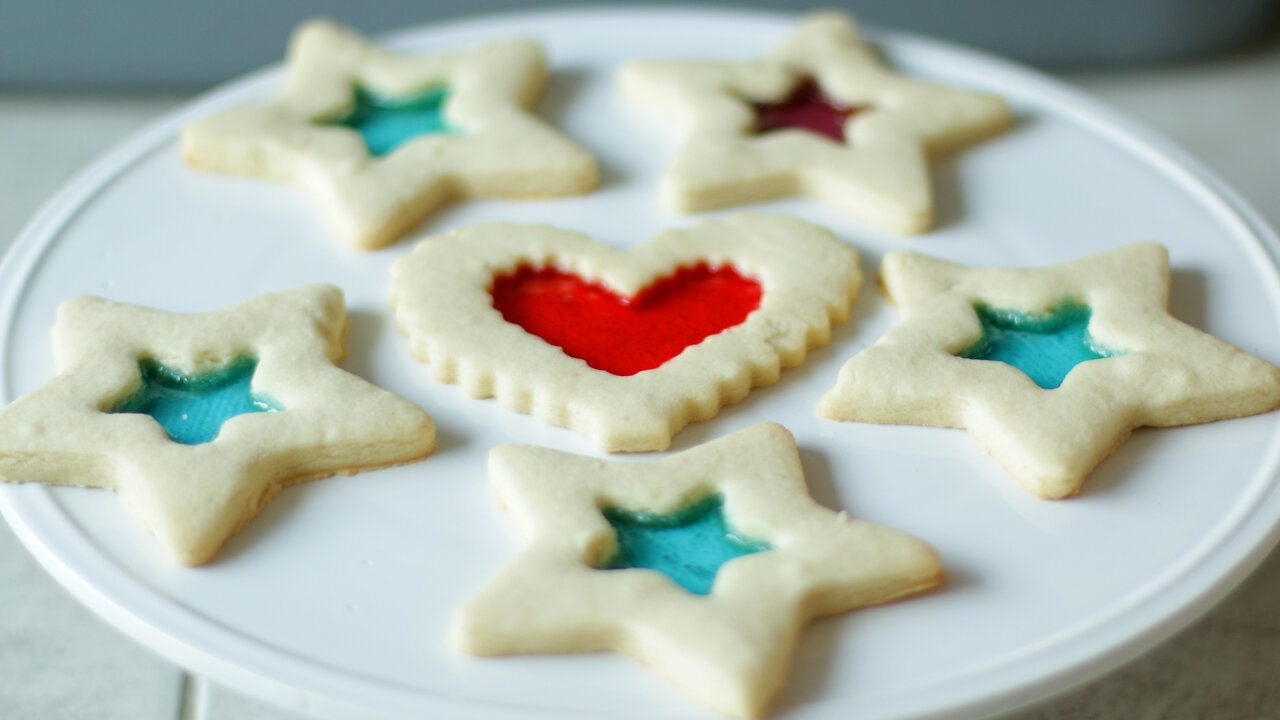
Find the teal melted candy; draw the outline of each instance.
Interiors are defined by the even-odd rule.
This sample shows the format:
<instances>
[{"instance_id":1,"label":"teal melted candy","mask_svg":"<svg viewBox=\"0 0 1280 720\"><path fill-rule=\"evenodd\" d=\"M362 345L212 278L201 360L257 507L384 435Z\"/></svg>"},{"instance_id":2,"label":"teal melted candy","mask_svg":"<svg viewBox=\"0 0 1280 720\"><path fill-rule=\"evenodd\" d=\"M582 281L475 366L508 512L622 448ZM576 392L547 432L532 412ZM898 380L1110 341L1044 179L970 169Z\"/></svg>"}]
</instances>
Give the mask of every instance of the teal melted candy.
<instances>
[{"instance_id":1,"label":"teal melted candy","mask_svg":"<svg viewBox=\"0 0 1280 720\"><path fill-rule=\"evenodd\" d=\"M691 593L705 595L710 593L715 576L721 565L734 558L771 549L768 544L740 536L728 526L723 513L723 499L717 495L712 495L669 514L628 511L607 507L601 511L617 533L619 551L602 569L648 568L662 572Z\"/></svg>"},{"instance_id":2,"label":"teal melted candy","mask_svg":"<svg viewBox=\"0 0 1280 720\"><path fill-rule=\"evenodd\" d=\"M444 87L434 88L420 94L403 98L380 95L356 86L354 107L344 116L324 123L343 126L361 133L370 156L381 157L390 153L409 140L425 134L456 134L455 130L444 119L443 106L450 92Z\"/></svg>"},{"instance_id":3,"label":"teal melted candy","mask_svg":"<svg viewBox=\"0 0 1280 720\"><path fill-rule=\"evenodd\" d=\"M1097 345L1086 331L1092 313L1089 307L1072 302L1066 302L1045 315L991 308L980 304L973 306L983 327L983 336L977 343L959 353L959 357L1003 362L1020 370L1042 388L1051 389L1059 387L1068 373L1079 363L1122 354Z\"/></svg>"},{"instance_id":4,"label":"teal melted candy","mask_svg":"<svg viewBox=\"0 0 1280 720\"><path fill-rule=\"evenodd\" d=\"M223 368L194 376L189 376L165 366L150 358L141 359L139 363L142 385L136 393L110 409L110 413L132 413L149 415L161 424L172 441L189 445L205 443L214 439L227 419L246 413L279 411L284 409L264 396L251 392L251 382L258 362L255 357L241 356Z\"/></svg>"}]
</instances>

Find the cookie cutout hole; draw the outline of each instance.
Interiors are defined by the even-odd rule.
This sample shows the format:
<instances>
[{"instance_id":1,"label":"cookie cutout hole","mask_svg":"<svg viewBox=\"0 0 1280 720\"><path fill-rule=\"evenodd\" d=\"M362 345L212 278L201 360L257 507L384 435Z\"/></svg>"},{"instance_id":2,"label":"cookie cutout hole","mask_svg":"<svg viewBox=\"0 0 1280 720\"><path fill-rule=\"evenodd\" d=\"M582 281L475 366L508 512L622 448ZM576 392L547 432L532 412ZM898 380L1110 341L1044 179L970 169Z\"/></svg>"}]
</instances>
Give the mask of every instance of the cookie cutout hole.
<instances>
[{"instance_id":1,"label":"cookie cutout hole","mask_svg":"<svg viewBox=\"0 0 1280 720\"><path fill-rule=\"evenodd\" d=\"M139 390L107 411L111 413L147 414L162 426L170 439L181 444L192 445L213 441L226 421L238 415L257 412L274 412L284 410L279 404L263 395L251 391L251 382L258 363L256 357L240 356L222 368L191 376L166 366L151 358L141 358L138 363L141 379Z\"/></svg>"},{"instance_id":2,"label":"cookie cutout hole","mask_svg":"<svg viewBox=\"0 0 1280 720\"><path fill-rule=\"evenodd\" d=\"M748 315L759 307L764 292L761 283L729 266L715 267L701 263L677 269L673 274L654 281L634 297L620 296L599 282L591 282L557 268L522 265L510 272L495 276L490 290L494 306L508 322L513 323L592 367L619 376L628 376L658 367L692 345L745 321Z\"/></svg>"},{"instance_id":3,"label":"cookie cutout hole","mask_svg":"<svg viewBox=\"0 0 1280 720\"><path fill-rule=\"evenodd\" d=\"M354 90L354 105L348 113L338 118L325 121L321 124L345 127L357 132L362 136L369 154L374 157L382 157L392 152L405 143L419 136L433 134L459 134L459 130L447 123L442 109L449 95L448 87L434 87L416 95L401 97L385 95L357 86Z\"/></svg>"},{"instance_id":4,"label":"cookie cutout hole","mask_svg":"<svg viewBox=\"0 0 1280 720\"><path fill-rule=\"evenodd\" d=\"M734 558L772 549L767 543L740 535L729 526L723 513L723 497L713 494L669 514L631 511L608 507L602 508L602 512L617 534L618 552L598 569L611 570L645 568L662 572L687 591L699 595L709 595L719 567Z\"/></svg>"},{"instance_id":5,"label":"cookie cutout hole","mask_svg":"<svg viewBox=\"0 0 1280 720\"><path fill-rule=\"evenodd\" d=\"M849 117L868 110L868 106L844 104L832 98L823 91L815 79L806 76L784 99L774 103L751 103L756 119L754 134L758 135L785 129L800 129L821 135L841 143L845 142L844 127Z\"/></svg>"},{"instance_id":6,"label":"cookie cutout hole","mask_svg":"<svg viewBox=\"0 0 1280 720\"><path fill-rule=\"evenodd\" d=\"M1003 362L1016 368L1028 376L1041 388L1052 389L1059 387L1069 372L1080 363L1123 354L1094 343L1087 330L1092 311L1088 306L1068 300L1047 313L1026 313L1014 310L994 308L978 303L974 307L982 326L982 339L957 355L963 358Z\"/></svg>"}]
</instances>

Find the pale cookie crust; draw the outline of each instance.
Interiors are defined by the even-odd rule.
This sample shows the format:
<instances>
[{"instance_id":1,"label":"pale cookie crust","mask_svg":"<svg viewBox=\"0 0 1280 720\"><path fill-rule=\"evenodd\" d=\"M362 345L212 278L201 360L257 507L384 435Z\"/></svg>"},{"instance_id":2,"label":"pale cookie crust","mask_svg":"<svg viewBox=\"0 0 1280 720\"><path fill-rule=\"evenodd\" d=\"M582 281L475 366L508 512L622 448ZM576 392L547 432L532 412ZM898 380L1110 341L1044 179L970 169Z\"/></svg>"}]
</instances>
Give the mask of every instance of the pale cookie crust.
<instances>
[{"instance_id":1,"label":"pale cookie crust","mask_svg":"<svg viewBox=\"0 0 1280 720\"><path fill-rule=\"evenodd\" d=\"M262 177L299 185L316 195L339 235L355 248L371 250L395 241L443 203L456 198L541 198L578 194L592 190L598 178L594 157L528 112L549 76L543 50L531 41L511 40L433 56L407 56L382 51L360 36L327 20L311 20L296 29L288 53L289 81L283 95L273 102L232 109L186 126L180 140L187 163L201 169ZM357 131L316 123L342 116L352 107L355 85L388 95L411 95L446 84L451 91L443 110L448 121L464 131L459 135L436 134L415 138L383 157L371 157Z\"/></svg>"},{"instance_id":2,"label":"pale cookie crust","mask_svg":"<svg viewBox=\"0 0 1280 720\"><path fill-rule=\"evenodd\" d=\"M1059 265L1035 269L1005 268L971 269L915 253L889 253L884 259L880 277L890 299L898 305L902 322L870 348L850 359L817 407L820 415L834 419L966 428L1028 491L1048 499L1076 494L1090 471L1120 445L1135 427L1187 425L1266 412L1280 406L1280 369L1172 318L1167 311L1170 276L1167 251L1157 244L1136 244ZM955 357L982 336L974 303L1033 313L1050 311L1066 299L1086 305L1093 310L1087 331L1098 344L1125 354L1078 364L1055 390L1039 388L1027 375L1005 363Z\"/></svg>"},{"instance_id":3,"label":"pale cookie crust","mask_svg":"<svg viewBox=\"0 0 1280 720\"><path fill-rule=\"evenodd\" d=\"M503 445L490 452L488 473L499 503L509 511L528 543L519 556L455 615L452 641L464 652L481 655L614 650L648 663L699 701L729 716L758 717L785 681L798 634L807 620L890 600L934 586L943 579L936 552L916 538L824 508L809 497L794 439L782 425L763 423L690 450L653 462L609 462L531 446ZM617 535L600 511L603 506L668 514L711 494L722 495L725 515L733 530L770 543L772 549L732 559L718 569L710 595L692 595L658 571L643 569L600 571L591 566L606 563L617 549Z\"/></svg>"},{"instance_id":4,"label":"pale cookie crust","mask_svg":"<svg viewBox=\"0 0 1280 720\"><path fill-rule=\"evenodd\" d=\"M436 379L459 384L471 397L494 397L506 407L579 432L608 452L662 450L669 446L672 435L688 423L713 417L722 405L741 401L753 387L776 383L781 368L801 364L808 349L827 343L831 324L845 320L860 283L856 252L825 230L791 217L747 214L664 232L628 251L620 251L581 234L542 225L482 224L421 241L412 253L391 265L391 300L400 330L409 337L412 356L429 364ZM628 377L597 370L503 318L494 307L490 290L494 276L524 265L557 267L631 297L655 280L702 261L715 266L729 265L763 283L761 306L740 323L691 346L661 366Z\"/></svg>"},{"instance_id":5,"label":"pale cookie crust","mask_svg":"<svg viewBox=\"0 0 1280 720\"><path fill-rule=\"evenodd\" d=\"M285 485L422 459L435 448L435 429L430 417L417 406L338 368L348 324L342 292L334 286L317 285L256 297L214 312L182 315L83 296L60 303L52 336L58 376L0 410L0 478L13 482L31 481L114 489L177 563L204 564ZM139 390L139 359L149 358L189 375L216 369L244 354L259 359L252 381L253 392L269 395L284 410L239 415L228 420L214 440L193 446L170 441L161 425L148 415L104 412Z\"/></svg>"},{"instance_id":6,"label":"pale cookie crust","mask_svg":"<svg viewBox=\"0 0 1280 720\"><path fill-rule=\"evenodd\" d=\"M700 61L633 62L620 69L619 82L624 99L684 134L683 145L662 179L659 204L669 212L694 212L796 195L811 196L876 225L903 234L927 232L934 220L927 157L950 151L1003 131L1010 123L1009 109L1002 98L924 83L890 71L859 38L854 21L840 13L823 13L810 16L765 59L742 62ZM752 136L755 119L750 102L781 102L806 75L815 79L827 95L849 106L871 106L846 120L844 145L804 130L783 130Z\"/></svg>"}]
</instances>

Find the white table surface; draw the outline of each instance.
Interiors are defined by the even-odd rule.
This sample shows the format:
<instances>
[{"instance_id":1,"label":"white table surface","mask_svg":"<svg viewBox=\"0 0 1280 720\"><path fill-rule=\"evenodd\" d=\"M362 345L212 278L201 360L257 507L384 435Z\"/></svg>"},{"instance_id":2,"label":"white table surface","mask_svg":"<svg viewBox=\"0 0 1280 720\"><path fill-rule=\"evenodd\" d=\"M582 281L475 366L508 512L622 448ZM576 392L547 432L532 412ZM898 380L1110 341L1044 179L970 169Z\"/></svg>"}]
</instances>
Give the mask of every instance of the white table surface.
<instances>
[{"instance_id":1,"label":"white table surface","mask_svg":"<svg viewBox=\"0 0 1280 720\"><path fill-rule=\"evenodd\" d=\"M273 708L191 676L116 631L82 607L48 577L7 530L0 530L0 717L10 720L73 718L101 720L283 720L300 716ZM1235 593L1191 627L1142 658L1090 684L1007 716L1005 720L1256 720L1280 717L1280 554L1274 553ZM1073 74L1063 79L1134 116L1175 141L1244 196L1274 226L1280 226L1280 36L1267 43L1229 56L1170 67ZM0 91L0 249L6 249L40 205L78 170L135 129L186 99L178 96L20 95Z\"/></svg>"}]
</instances>

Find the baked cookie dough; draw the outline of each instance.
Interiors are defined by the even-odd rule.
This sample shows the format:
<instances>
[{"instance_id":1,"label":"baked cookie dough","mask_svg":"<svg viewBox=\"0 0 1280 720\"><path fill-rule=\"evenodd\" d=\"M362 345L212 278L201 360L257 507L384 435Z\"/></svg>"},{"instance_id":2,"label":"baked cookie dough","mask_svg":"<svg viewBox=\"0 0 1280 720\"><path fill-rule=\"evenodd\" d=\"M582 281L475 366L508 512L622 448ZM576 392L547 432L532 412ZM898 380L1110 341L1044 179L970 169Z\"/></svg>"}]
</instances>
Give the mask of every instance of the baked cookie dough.
<instances>
[{"instance_id":1,"label":"baked cookie dough","mask_svg":"<svg viewBox=\"0 0 1280 720\"><path fill-rule=\"evenodd\" d=\"M60 303L52 333L58 376L0 410L0 480L113 488L176 562L193 566L209 561L226 540L256 515L283 486L341 473L345 474L418 460L435 449L435 429L430 417L417 406L338 368L348 324L342 292L334 286L317 285L256 297L214 312L183 315L82 296Z\"/></svg>"},{"instance_id":2,"label":"baked cookie dough","mask_svg":"<svg viewBox=\"0 0 1280 720\"><path fill-rule=\"evenodd\" d=\"M880 272L883 288L900 311L901 324L843 365L835 386L820 399L818 414L833 419L965 428L1030 492L1050 499L1076 494L1093 468L1113 452L1136 427L1187 425L1266 412L1280 406L1280 369L1170 317L1167 310L1170 278L1167 250L1158 244L1133 245L1046 268L968 268L912 252L887 253ZM1016 336L1019 332L1048 347L1035 350Z\"/></svg>"},{"instance_id":3,"label":"baked cookie dough","mask_svg":"<svg viewBox=\"0 0 1280 720\"><path fill-rule=\"evenodd\" d=\"M741 401L753 387L775 383L782 368L801 364L809 348L827 343L831 324L845 320L860 283L856 252L825 230L791 217L745 214L661 233L629 251L621 251L577 233L542 225L482 224L424 240L391 267L391 300L400 330L409 338L412 356L428 364L437 380L459 384L473 398L495 397L503 406L579 432L607 452L665 450L673 434L690 422L713 417L722 405Z\"/></svg>"},{"instance_id":4,"label":"baked cookie dough","mask_svg":"<svg viewBox=\"0 0 1280 720\"><path fill-rule=\"evenodd\" d=\"M860 39L854 21L838 12L811 15L766 58L752 61L649 61L628 63L618 73L623 99L683 134L682 146L661 180L660 205L666 211L688 213L797 195L812 196L873 224L904 235L925 232L932 226L932 200L927 158L949 152L1002 131L1011 123L1009 109L1000 97L934 85L905 77L887 69Z\"/></svg>"},{"instance_id":5,"label":"baked cookie dough","mask_svg":"<svg viewBox=\"0 0 1280 720\"><path fill-rule=\"evenodd\" d=\"M383 51L353 32L326 20L311 20L296 29L288 53L289 80L281 98L268 103L235 108L195 122L183 129L180 142L185 160L195 168L267 178L298 185L310 191L326 211L337 233L354 248L372 250L392 243L444 202L459 198L545 198L584 193L596 186L597 172L594 157L528 112L549 77L544 53L536 43L520 40L496 42L465 50L427 56L408 56Z\"/></svg>"},{"instance_id":6,"label":"baked cookie dough","mask_svg":"<svg viewBox=\"0 0 1280 720\"><path fill-rule=\"evenodd\" d=\"M765 422L682 453L651 462L609 462L531 446L505 445L490 451L488 472L497 498L528 541L521 554L457 612L452 625L454 644L464 652L480 655L612 651L624 652L648 664L700 702L728 716L759 717L785 681L798 635L807 620L897 598L935 586L943 578L937 554L917 538L824 508L809 497L794 440L783 426ZM706 564L698 551L712 540L752 546L709 571L715 577L709 588L688 589L665 569L641 562L617 562L645 555L644 542L630 539L618 515L673 533L655 542L677 555L674 565ZM682 516L718 512L719 528L693 542L677 536L697 519Z\"/></svg>"}]
</instances>

